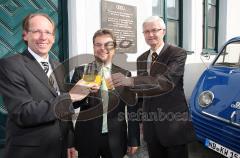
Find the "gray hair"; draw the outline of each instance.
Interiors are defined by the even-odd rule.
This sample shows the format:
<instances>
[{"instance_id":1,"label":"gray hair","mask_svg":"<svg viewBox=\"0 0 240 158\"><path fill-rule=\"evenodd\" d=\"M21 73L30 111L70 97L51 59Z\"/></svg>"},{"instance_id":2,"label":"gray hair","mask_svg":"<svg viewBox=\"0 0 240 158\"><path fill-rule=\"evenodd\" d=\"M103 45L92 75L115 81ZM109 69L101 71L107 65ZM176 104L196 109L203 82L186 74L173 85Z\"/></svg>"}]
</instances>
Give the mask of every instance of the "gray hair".
<instances>
[{"instance_id":1,"label":"gray hair","mask_svg":"<svg viewBox=\"0 0 240 158\"><path fill-rule=\"evenodd\" d=\"M166 29L166 26L163 20L163 19L158 16L151 16L146 19L144 21L142 26L144 27L145 24L151 22L158 22L162 28L162 29Z\"/></svg>"}]
</instances>

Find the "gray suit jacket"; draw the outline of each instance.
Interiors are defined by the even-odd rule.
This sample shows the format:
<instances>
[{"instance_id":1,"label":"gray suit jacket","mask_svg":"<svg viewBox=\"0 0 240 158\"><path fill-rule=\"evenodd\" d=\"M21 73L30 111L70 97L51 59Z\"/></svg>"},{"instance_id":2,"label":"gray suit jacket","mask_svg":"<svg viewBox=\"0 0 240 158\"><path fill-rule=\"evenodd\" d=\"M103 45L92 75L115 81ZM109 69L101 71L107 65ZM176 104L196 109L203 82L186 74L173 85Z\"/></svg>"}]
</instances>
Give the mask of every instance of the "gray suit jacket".
<instances>
[{"instance_id":1,"label":"gray suit jacket","mask_svg":"<svg viewBox=\"0 0 240 158\"><path fill-rule=\"evenodd\" d=\"M57 95L55 91L49 85L47 76L39 64L31 54L27 50L24 53L15 55L11 57L2 59L0 61L0 92L3 97L3 100L8 112L7 129L7 140L5 148L5 158L25 158L29 157L42 158L65 158L66 156L67 147L72 145L73 135L71 122L62 121L61 119L67 119L71 116L71 112L69 111L69 107L72 103L68 93L64 93ZM63 77L62 68L57 68L58 63L50 60L51 66L55 69L54 73L61 91L64 92L63 81Z\"/></svg>"}]
</instances>

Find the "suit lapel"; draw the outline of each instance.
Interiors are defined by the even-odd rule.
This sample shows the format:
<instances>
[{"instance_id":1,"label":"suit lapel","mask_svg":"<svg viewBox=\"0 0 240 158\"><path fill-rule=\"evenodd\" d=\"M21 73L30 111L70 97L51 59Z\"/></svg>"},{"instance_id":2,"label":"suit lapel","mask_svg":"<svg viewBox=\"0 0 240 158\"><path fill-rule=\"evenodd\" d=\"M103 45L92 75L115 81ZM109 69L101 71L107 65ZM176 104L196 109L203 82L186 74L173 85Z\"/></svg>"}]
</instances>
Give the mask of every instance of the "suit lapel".
<instances>
[{"instance_id":1,"label":"suit lapel","mask_svg":"<svg viewBox=\"0 0 240 158\"><path fill-rule=\"evenodd\" d=\"M121 91L122 87L116 87L115 90L109 91L109 97L108 108L108 112L109 112L115 109L119 103L120 99L119 97L119 93L121 93L122 89ZM117 73L120 72L118 67L113 64L112 65L111 74Z\"/></svg>"},{"instance_id":2,"label":"suit lapel","mask_svg":"<svg viewBox=\"0 0 240 158\"><path fill-rule=\"evenodd\" d=\"M150 50L148 50L148 52L147 50L139 60L137 64L138 64L138 75L143 76L147 76L148 74L147 67L148 61L148 57L150 53Z\"/></svg>"},{"instance_id":3,"label":"suit lapel","mask_svg":"<svg viewBox=\"0 0 240 158\"><path fill-rule=\"evenodd\" d=\"M57 82L57 84L60 90L60 92L65 90L63 88L62 85L64 85L64 73L63 66L59 64L55 61L54 61L51 59L49 59L51 66L53 70L53 73Z\"/></svg>"},{"instance_id":4,"label":"suit lapel","mask_svg":"<svg viewBox=\"0 0 240 158\"><path fill-rule=\"evenodd\" d=\"M116 66L117 65L112 64L111 74L122 72L118 69L120 68ZM116 91L120 92L122 87L120 86L121 87L116 87L115 90Z\"/></svg>"},{"instance_id":5,"label":"suit lapel","mask_svg":"<svg viewBox=\"0 0 240 158\"><path fill-rule=\"evenodd\" d=\"M44 84L43 85L49 89L54 95L57 95L55 91L51 88L48 82L48 78L46 74L43 70L42 68L33 56L27 51L26 50L23 54L26 67L28 68L26 69L29 69L34 76L39 79L40 82Z\"/></svg>"},{"instance_id":6,"label":"suit lapel","mask_svg":"<svg viewBox=\"0 0 240 158\"><path fill-rule=\"evenodd\" d=\"M161 59L165 59L166 54L167 56L167 51L165 51L169 48L169 44L167 43L165 43L164 46L161 51L157 59L157 61L160 61Z\"/></svg>"}]
</instances>

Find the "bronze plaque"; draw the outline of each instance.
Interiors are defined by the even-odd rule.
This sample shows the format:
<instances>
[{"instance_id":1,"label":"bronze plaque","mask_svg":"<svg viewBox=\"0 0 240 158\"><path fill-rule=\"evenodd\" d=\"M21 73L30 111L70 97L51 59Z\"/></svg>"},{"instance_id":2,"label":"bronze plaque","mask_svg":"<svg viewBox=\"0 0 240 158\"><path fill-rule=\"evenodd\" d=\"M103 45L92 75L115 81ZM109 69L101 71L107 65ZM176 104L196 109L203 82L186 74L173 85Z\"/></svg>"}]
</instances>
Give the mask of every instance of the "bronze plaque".
<instances>
[{"instance_id":1,"label":"bronze plaque","mask_svg":"<svg viewBox=\"0 0 240 158\"><path fill-rule=\"evenodd\" d=\"M117 53L136 53L137 51L137 15L136 17L137 11L136 6L132 6L113 2L102 0L101 7L101 28L109 29L109 30L113 31L114 35L116 36L117 44Z\"/></svg>"}]
</instances>

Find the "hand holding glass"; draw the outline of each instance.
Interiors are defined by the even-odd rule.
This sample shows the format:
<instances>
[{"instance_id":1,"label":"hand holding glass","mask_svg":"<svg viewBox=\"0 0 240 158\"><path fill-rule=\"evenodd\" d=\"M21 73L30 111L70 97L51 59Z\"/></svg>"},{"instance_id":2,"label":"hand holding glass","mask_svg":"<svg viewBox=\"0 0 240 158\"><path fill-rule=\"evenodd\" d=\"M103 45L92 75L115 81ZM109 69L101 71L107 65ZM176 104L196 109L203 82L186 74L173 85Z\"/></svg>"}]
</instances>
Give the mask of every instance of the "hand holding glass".
<instances>
[{"instance_id":1,"label":"hand holding glass","mask_svg":"<svg viewBox=\"0 0 240 158\"><path fill-rule=\"evenodd\" d=\"M105 79L106 85L109 91L110 90L114 90L114 88L111 76L111 72L110 71L106 71L108 72L105 72L103 78Z\"/></svg>"}]
</instances>

